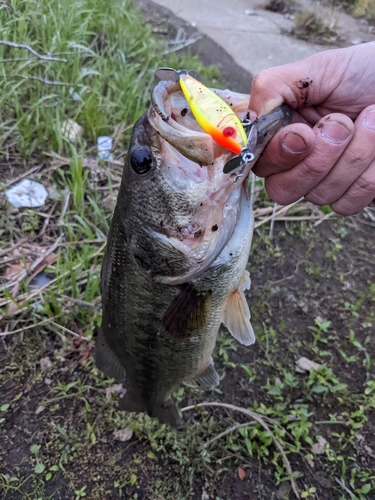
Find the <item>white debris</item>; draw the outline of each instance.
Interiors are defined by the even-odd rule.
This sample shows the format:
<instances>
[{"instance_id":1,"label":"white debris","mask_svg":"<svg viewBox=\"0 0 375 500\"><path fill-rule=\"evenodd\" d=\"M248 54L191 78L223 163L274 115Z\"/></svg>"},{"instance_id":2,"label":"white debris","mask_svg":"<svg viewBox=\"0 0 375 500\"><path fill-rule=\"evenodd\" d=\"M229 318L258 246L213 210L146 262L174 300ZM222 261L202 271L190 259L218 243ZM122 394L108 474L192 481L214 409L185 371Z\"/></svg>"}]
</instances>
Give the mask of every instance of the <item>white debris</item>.
<instances>
[{"instance_id":1,"label":"white debris","mask_svg":"<svg viewBox=\"0 0 375 500\"><path fill-rule=\"evenodd\" d=\"M37 415L42 412L45 408L45 406L40 406L36 409L35 414Z\"/></svg>"},{"instance_id":2,"label":"white debris","mask_svg":"<svg viewBox=\"0 0 375 500\"><path fill-rule=\"evenodd\" d=\"M64 121L63 120L61 130L64 137L74 144L78 142L78 140L82 137L83 133L83 128L77 123L73 120L69 119Z\"/></svg>"},{"instance_id":3,"label":"white debris","mask_svg":"<svg viewBox=\"0 0 375 500\"><path fill-rule=\"evenodd\" d=\"M107 136L99 136L97 139L97 143L98 157L103 160L110 161L114 160L111 151L113 143L113 139L111 137Z\"/></svg>"},{"instance_id":4,"label":"white debris","mask_svg":"<svg viewBox=\"0 0 375 500\"><path fill-rule=\"evenodd\" d=\"M323 454L325 453L325 447L327 443L326 439L324 437L320 436L316 436L318 442L313 444L311 448L312 452L314 455Z\"/></svg>"},{"instance_id":5,"label":"white debris","mask_svg":"<svg viewBox=\"0 0 375 500\"><path fill-rule=\"evenodd\" d=\"M69 90L69 94L72 96L73 100L77 101L81 100L81 97L79 93L75 92L73 87L70 87Z\"/></svg>"},{"instance_id":6,"label":"white debris","mask_svg":"<svg viewBox=\"0 0 375 500\"><path fill-rule=\"evenodd\" d=\"M257 14L254 10L250 9L246 9L245 11L245 15L249 15L249 16L253 15L257 15Z\"/></svg>"},{"instance_id":7,"label":"white debris","mask_svg":"<svg viewBox=\"0 0 375 500\"><path fill-rule=\"evenodd\" d=\"M52 368L53 365L49 357L45 357L41 359L40 360L40 370L43 372L47 371Z\"/></svg>"},{"instance_id":8,"label":"white debris","mask_svg":"<svg viewBox=\"0 0 375 500\"><path fill-rule=\"evenodd\" d=\"M322 365L319 364L305 357L302 357L296 361L296 372L301 373L309 372L312 370L318 370Z\"/></svg>"},{"instance_id":9,"label":"white debris","mask_svg":"<svg viewBox=\"0 0 375 500\"><path fill-rule=\"evenodd\" d=\"M5 194L7 198L9 203L15 208L26 207L38 207L43 206L48 195L46 188L41 184L37 182L33 181L29 179L24 179L13 187L5 191Z\"/></svg>"},{"instance_id":10,"label":"white debris","mask_svg":"<svg viewBox=\"0 0 375 500\"><path fill-rule=\"evenodd\" d=\"M124 388L122 384L115 384L110 387L106 388L105 395L106 393L106 399L111 399L112 394L118 394L120 398L121 397L126 393L126 389Z\"/></svg>"},{"instance_id":11,"label":"white debris","mask_svg":"<svg viewBox=\"0 0 375 500\"><path fill-rule=\"evenodd\" d=\"M113 438L116 440L123 442L129 441L132 438L133 432L130 428L126 428L114 432L113 434Z\"/></svg>"}]
</instances>

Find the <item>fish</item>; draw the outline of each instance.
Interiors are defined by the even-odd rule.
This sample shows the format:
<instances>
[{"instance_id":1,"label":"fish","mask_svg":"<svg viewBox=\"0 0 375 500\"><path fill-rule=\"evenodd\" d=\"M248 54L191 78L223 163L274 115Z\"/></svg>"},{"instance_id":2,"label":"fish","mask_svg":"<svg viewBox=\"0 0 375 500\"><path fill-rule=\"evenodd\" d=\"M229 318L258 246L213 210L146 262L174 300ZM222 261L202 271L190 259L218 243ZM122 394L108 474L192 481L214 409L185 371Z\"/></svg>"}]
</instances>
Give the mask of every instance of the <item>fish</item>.
<instances>
[{"instance_id":1,"label":"fish","mask_svg":"<svg viewBox=\"0 0 375 500\"><path fill-rule=\"evenodd\" d=\"M150 107L134 126L116 204L110 226L101 273L102 319L96 339L95 359L97 367L108 376L125 385L126 393L119 401L120 410L145 413L171 425L180 425L182 420L171 394L183 383L208 390L221 382L211 357L222 322L242 345L251 345L255 340L245 293L251 283L247 265L253 233L253 200L248 188L251 169L270 139L291 120L291 110L285 105L253 122L257 132L257 142L254 148L254 161L228 174L222 170L235 154L214 141L198 124L178 81L161 80L152 91ZM240 117L246 115L250 96L226 90L211 89Z\"/></svg>"}]
</instances>

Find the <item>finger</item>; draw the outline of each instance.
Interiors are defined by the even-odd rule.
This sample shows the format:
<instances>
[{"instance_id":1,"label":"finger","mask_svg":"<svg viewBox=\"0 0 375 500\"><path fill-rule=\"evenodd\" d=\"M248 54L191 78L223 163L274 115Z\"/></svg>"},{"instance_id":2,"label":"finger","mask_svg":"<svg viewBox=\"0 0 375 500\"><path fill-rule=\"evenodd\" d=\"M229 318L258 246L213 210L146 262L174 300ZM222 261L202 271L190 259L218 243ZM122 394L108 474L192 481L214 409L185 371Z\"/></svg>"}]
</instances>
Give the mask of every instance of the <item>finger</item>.
<instances>
[{"instance_id":1,"label":"finger","mask_svg":"<svg viewBox=\"0 0 375 500\"><path fill-rule=\"evenodd\" d=\"M348 189L367 168L375 157L375 105L368 107L360 114L355 123L354 128L354 135L344 152L332 169L324 179L305 196L307 200L318 205L331 204L343 196Z\"/></svg>"},{"instance_id":2,"label":"finger","mask_svg":"<svg viewBox=\"0 0 375 500\"><path fill-rule=\"evenodd\" d=\"M361 211L372 202L375 196L375 160L370 164L367 168L356 180L340 199L331 204L332 210L341 215L353 215L358 213Z\"/></svg>"},{"instance_id":3,"label":"finger","mask_svg":"<svg viewBox=\"0 0 375 500\"><path fill-rule=\"evenodd\" d=\"M270 198L280 204L288 204L297 200L311 191L329 172L338 160L354 134L354 125L351 119L344 115L335 113L327 116L320 120L316 125L313 130L316 136L315 148L304 160L300 162L291 169L287 171L271 175L265 179L265 186Z\"/></svg>"},{"instance_id":4,"label":"finger","mask_svg":"<svg viewBox=\"0 0 375 500\"><path fill-rule=\"evenodd\" d=\"M298 164L310 154L315 146L316 138L314 131L308 126L300 123L296 123L288 126L281 130L271 141L257 162L253 170L256 175L260 177L267 177L272 174L288 170Z\"/></svg>"}]
</instances>

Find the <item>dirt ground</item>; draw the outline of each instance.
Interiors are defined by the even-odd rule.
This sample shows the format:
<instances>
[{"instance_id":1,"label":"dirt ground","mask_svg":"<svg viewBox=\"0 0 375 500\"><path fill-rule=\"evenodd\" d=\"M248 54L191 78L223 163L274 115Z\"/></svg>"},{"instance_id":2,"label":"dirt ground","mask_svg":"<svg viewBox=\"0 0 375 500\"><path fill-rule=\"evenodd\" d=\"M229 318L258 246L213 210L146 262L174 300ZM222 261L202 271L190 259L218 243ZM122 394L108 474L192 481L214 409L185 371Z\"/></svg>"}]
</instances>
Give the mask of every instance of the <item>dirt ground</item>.
<instances>
[{"instance_id":1,"label":"dirt ground","mask_svg":"<svg viewBox=\"0 0 375 500\"><path fill-rule=\"evenodd\" d=\"M249 348L241 346L222 330L213 356L222 379L220 388L204 393L183 387L174 395L180 408L206 401L221 402L255 410L263 417L287 454L303 498L324 500L355 499L375 500L375 256L374 252L375 210L369 209L355 217L341 218L302 206L276 223L271 239L269 222L256 229L248 267L253 282L249 297L257 343ZM62 336L47 330L0 337L0 497L7 500L54 499L221 500L266 500L294 498L281 457L268 432L259 425L239 428L218 439L220 433L247 421L242 414L223 408L197 408L183 412L185 424L182 429L170 429L145 416L120 413L117 408L117 387L95 369L92 355L95 341L85 338L72 324L71 329L81 334L76 337ZM210 40L199 45L204 62L221 61L225 83L235 90L246 91L250 78ZM313 370L295 370L302 356L320 365ZM271 207L261 191L255 208ZM122 441L115 433L127 429L128 439ZM323 449L311 447L324 441Z\"/></svg>"}]
</instances>

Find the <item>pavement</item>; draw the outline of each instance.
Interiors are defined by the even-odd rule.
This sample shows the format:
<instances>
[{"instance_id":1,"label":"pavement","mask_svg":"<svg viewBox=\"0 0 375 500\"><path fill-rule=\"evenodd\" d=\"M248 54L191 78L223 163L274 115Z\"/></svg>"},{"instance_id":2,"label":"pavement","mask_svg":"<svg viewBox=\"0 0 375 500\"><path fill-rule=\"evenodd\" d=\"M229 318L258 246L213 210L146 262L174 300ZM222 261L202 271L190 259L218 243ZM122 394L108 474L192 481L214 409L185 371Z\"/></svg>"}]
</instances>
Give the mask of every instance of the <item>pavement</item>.
<instances>
[{"instance_id":1,"label":"pavement","mask_svg":"<svg viewBox=\"0 0 375 500\"><path fill-rule=\"evenodd\" d=\"M323 21L334 29L337 34L337 40L327 45L311 43L291 37L285 33L294 27L293 16L269 11L264 9L269 0L152 0L158 7L176 18L183 21L189 26L194 28L223 49L233 60L243 70L253 76L259 73L262 69L297 61L320 51L335 48L335 44L339 46L344 46L366 42L375 39L375 26L371 26L365 19L356 19L335 8L322 5L320 1L314 0L300 0L293 5L300 10L314 12Z\"/></svg>"},{"instance_id":2,"label":"pavement","mask_svg":"<svg viewBox=\"0 0 375 500\"><path fill-rule=\"evenodd\" d=\"M284 15L262 9L257 0L152 0L158 5L168 9L176 16L183 20L211 39L229 54L238 65L254 76L263 69L300 60L326 48L322 45L312 44L296 39L284 34L283 31L293 28L293 21Z\"/></svg>"}]
</instances>

